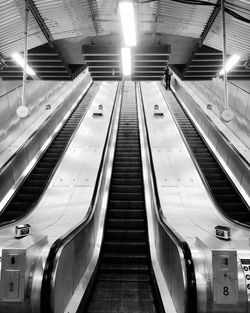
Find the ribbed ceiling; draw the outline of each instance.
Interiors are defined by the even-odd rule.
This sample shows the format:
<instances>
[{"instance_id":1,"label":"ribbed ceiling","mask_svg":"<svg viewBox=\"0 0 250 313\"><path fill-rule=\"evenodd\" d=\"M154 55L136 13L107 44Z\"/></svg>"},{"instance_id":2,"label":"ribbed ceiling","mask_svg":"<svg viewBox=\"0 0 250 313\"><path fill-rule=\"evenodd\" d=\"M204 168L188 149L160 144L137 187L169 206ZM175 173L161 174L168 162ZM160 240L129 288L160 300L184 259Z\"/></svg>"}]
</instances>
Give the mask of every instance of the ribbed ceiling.
<instances>
[{"instance_id":1,"label":"ribbed ceiling","mask_svg":"<svg viewBox=\"0 0 250 313\"><path fill-rule=\"evenodd\" d=\"M10 57L14 53L23 51L24 47L24 41L23 43L24 33L24 18L25 2L16 0L0 0L0 51L1 55L5 58ZM28 43L28 48L30 49L47 43L46 39L39 27L39 26L32 15L29 16Z\"/></svg>"},{"instance_id":2,"label":"ribbed ceiling","mask_svg":"<svg viewBox=\"0 0 250 313\"><path fill-rule=\"evenodd\" d=\"M160 5L159 14L157 20L158 21L157 30L158 33L179 35L182 36L186 36L195 38L199 38L214 8L213 6L205 6L189 4L175 2L170 0L164 0L160 1ZM218 1L215 0L209 1L214 4Z\"/></svg>"},{"instance_id":3,"label":"ribbed ceiling","mask_svg":"<svg viewBox=\"0 0 250 313\"><path fill-rule=\"evenodd\" d=\"M117 0L30 0L36 13L30 12L29 16L28 47L32 53L44 55L44 51L47 51L47 63L39 64L35 63L36 68L41 69L40 77L59 79L64 76L57 76L57 66L49 70L54 73L44 73L44 68L48 67L50 62L55 63L53 58L57 55L57 62L62 63L66 77L72 78L71 72L76 68L84 68L84 59L81 54L82 45L115 45L121 46L122 40L120 20ZM221 38L221 23L220 0L204 0L196 2L198 0L190 0L190 3L186 3L181 0L135 0L138 34L138 46L158 45L168 44L172 47L169 62L181 71L181 77L185 79L211 79L216 73L218 64L212 63L211 68L211 51L215 50L218 57L222 49ZM226 15L227 53L232 54L239 53L242 58L238 70L243 78L249 73L243 73L245 69L244 65L246 61L250 59L250 1L242 0L225 0L225 6L234 16L230 15L227 10ZM0 0L0 63L5 60L10 67L11 62L9 58L13 52L23 52L24 12L25 0ZM8 67L0 71L1 77L11 77L15 80L14 71L21 77L20 72L12 65L11 75ZM203 76L197 75L203 71ZM49 55L55 55L50 59Z\"/></svg>"}]
</instances>

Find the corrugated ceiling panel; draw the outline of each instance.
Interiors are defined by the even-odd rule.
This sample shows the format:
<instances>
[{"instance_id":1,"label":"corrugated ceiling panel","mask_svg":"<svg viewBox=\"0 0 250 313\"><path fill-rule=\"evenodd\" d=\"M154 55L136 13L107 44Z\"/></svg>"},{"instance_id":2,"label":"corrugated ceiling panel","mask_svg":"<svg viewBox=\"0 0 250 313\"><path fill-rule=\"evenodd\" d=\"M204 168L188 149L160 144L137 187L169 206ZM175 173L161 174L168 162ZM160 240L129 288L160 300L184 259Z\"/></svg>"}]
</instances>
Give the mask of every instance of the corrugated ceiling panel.
<instances>
[{"instance_id":1,"label":"corrugated ceiling panel","mask_svg":"<svg viewBox=\"0 0 250 313\"><path fill-rule=\"evenodd\" d=\"M142 32L154 32L155 28L155 22L158 4L157 0L156 2L151 2L143 4L139 4L137 7L138 16L139 16L138 20L139 24L139 30Z\"/></svg>"},{"instance_id":2,"label":"corrugated ceiling panel","mask_svg":"<svg viewBox=\"0 0 250 313\"><path fill-rule=\"evenodd\" d=\"M226 34L227 52L232 55L233 54L240 54L243 60L249 59L250 55L250 24L242 22L235 18L227 14L226 15ZM213 25L204 42L204 44L212 47L216 49L222 50L222 39L221 18L221 14L219 14L216 19Z\"/></svg>"},{"instance_id":3,"label":"corrugated ceiling panel","mask_svg":"<svg viewBox=\"0 0 250 313\"><path fill-rule=\"evenodd\" d=\"M12 0L8 1L4 0L0 0L0 50L4 58L10 57L13 53L18 52L22 52L24 43L24 15L25 3L24 1ZM37 23L36 22L31 13L29 15L28 42L28 49L31 49L35 47L43 44L47 42Z\"/></svg>"},{"instance_id":4,"label":"corrugated ceiling panel","mask_svg":"<svg viewBox=\"0 0 250 313\"><path fill-rule=\"evenodd\" d=\"M52 35L54 40L73 37L82 36L91 36L96 35L95 25L92 20L92 12L96 18L98 15L97 7L95 5L95 1L89 0L58 0L54 1L46 0L33 0L38 10L45 22ZM100 23L97 23L98 29L100 32L101 28ZM90 4L92 4L93 10L91 13Z\"/></svg>"},{"instance_id":5,"label":"corrugated ceiling panel","mask_svg":"<svg viewBox=\"0 0 250 313\"><path fill-rule=\"evenodd\" d=\"M174 2L170 0L164 0L160 2L160 7L158 20L157 33L163 33L177 35L186 36L195 38L199 38L214 8L213 6L201 6L197 5L180 3ZM216 3L216 0L210 2L212 3Z\"/></svg>"}]
</instances>

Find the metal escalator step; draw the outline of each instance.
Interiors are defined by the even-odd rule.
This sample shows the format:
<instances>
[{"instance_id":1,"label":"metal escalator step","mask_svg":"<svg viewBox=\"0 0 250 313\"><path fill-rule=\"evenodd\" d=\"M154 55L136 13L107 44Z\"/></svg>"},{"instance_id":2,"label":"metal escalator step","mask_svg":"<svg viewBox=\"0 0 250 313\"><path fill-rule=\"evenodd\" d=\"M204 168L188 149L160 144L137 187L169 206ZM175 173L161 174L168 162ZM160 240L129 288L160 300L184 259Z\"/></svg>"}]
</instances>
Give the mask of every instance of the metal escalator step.
<instances>
[{"instance_id":1,"label":"metal escalator step","mask_svg":"<svg viewBox=\"0 0 250 313\"><path fill-rule=\"evenodd\" d=\"M19 192L22 194L38 194L41 190L42 189L41 186L26 186L26 182L20 189Z\"/></svg>"},{"instance_id":2,"label":"metal escalator step","mask_svg":"<svg viewBox=\"0 0 250 313\"><path fill-rule=\"evenodd\" d=\"M146 289L119 289L97 289L96 293L95 293L93 298L94 300L99 299L97 300L105 299L109 299L118 300L122 298L125 298L132 301L138 299L138 293L142 300L144 299L149 300L153 300L152 294L150 290Z\"/></svg>"},{"instance_id":3,"label":"metal escalator step","mask_svg":"<svg viewBox=\"0 0 250 313\"><path fill-rule=\"evenodd\" d=\"M140 209L144 207L144 201L138 201L140 200L132 201L123 201L114 200L110 201L110 209Z\"/></svg>"},{"instance_id":4,"label":"metal escalator step","mask_svg":"<svg viewBox=\"0 0 250 313\"><path fill-rule=\"evenodd\" d=\"M118 188L119 186L123 187L132 186L137 186L137 188L139 188L138 186L142 185L142 179L133 179L127 178L129 179L123 178L125 179L117 178L113 178L112 181L114 188ZM110 188L113 188L113 186L112 187ZM142 186L141 188L143 188Z\"/></svg>"},{"instance_id":5,"label":"metal escalator step","mask_svg":"<svg viewBox=\"0 0 250 313\"><path fill-rule=\"evenodd\" d=\"M228 203L231 204L241 203L241 201L240 197L236 194L218 194L217 196L216 194L216 199L219 203L224 204Z\"/></svg>"},{"instance_id":6,"label":"metal escalator step","mask_svg":"<svg viewBox=\"0 0 250 313\"><path fill-rule=\"evenodd\" d=\"M114 200L124 201L122 200L131 201L135 200L138 201L143 201L144 198L144 194L142 193L135 193L121 192L117 193L112 192L111 191L110 196L111 201Z\"/></svg>"},{"instance_id":7,"label":"metal escalator step","mask_svg":"<svg viewBox=\"0 0 250 313\"><path fill-rule=\"evenodd\" d=\"M122 241L105 241L103 244L103 251L108 252L127 252L142 253L146 253L146 251L147 245L145 241L126 241L128 242Z\"/></svg>"},{"instance_id":8,"label":"metal escalator step","mask_svg":"<svg viewBox=\"0 0 250 313\"><path fill-rule=\"evenodd\" d=\"M216 177L210 176L212 177L207 177L207 179L211 188L224 187L231 186L230 182L228 180L224 179L220 176Z\"/></svg>"},{"instance_id":9,"label":"metal escalator step","mask_svg":"<svg viewBox=\"0 0 250 313\"><path fill-rule=\"evenodd\" d=\"M52 169L53 169L52 167L48 168L38 167L38 166L33 170L33 174L45 174L49 175L47 174L51 173Z\"/></svg>"},{"instance_id":10,"label":"metal escalator step","mask_svg":"<svg viewBox=\"0 0 250 313\"><path fill-rule=\"evenodd\" d=\"M145 210L123 210L120 209L116 210L109 210L108 214L109 218L114 219L120 219L118 218L125 219L144 219L145 217Z\"/></svg>"},{"instance_id":11,"label":"metal escalator step","mask_svg":"<svg viewBox=\"0 0 250 313\"><path fill-rule=\"evenodd\" d=\"M14 211L18 212L22 211L28 207L30 206L30 202L20 201L12 201L8 207L8 211L11 212L9 211Z\"/></svg>"},{"instance_id":12,"label":"metal escalator step","mask_svg":"<svg viewBox=\"0 0 250 313\"><path fill-rule=\"evenodd\" d=\"M27 202L32 203L37 199L37 195L35 194L24 194L18 193L14 196L13 200L16 202Z\"/></svg>"},{"instance_id":13,"label":"metal escalator step","mask_svg":"<svg viewBox=\"0 0 250 313\"><path fill-rule=\"evenodd\" d=\"M113 173L141 173L142 170L141 167L120 167L114 166L113 171Z\"/></svg>"},{"instance_id":14,"label":"metal escalator step","mask_svg":"<svg viewBox=\"0 0 250 313\"><path fill-rule=\"evenodd\" d=\"M39 162L37 166L40 168L54 168L54 162L45 162L42 160L40 161Z\"/></svg>"},{"instance_id":15,"label":"metal escalator step","mask_svg":"<svg viewBox=\"0 0 250 313\"><path fill-rule=\"evenodd\" d=\"M212 186L211 188L213 192L215 195L224 194L231 194L235 191L234 190L231 186L223 186L225 185L217 187Z\"/></svg>"},{"instance_id":16,"label":"metal escalator step","mask_svg":"<svg viewBox=\"0 0 250 313\"><path fill-rule=\"evenodd\" d=\"M108 280L104 279L97 281L96 289L99 291L113 290L116 291L123 291L123 292L128 290L134 292L135 294L139 292L140 291L146 291L151 292L151 285L149 280L138 281L130 281Z\"/></svg>"},{"instance_id":17,"label":"metal escalator step","mask_svg":"<svg viewBox=\"0 0 250 313\"><path fill-rule=\"evenodd\" d=\"M42 180L33 180L29 178L25 181L25 187L42 187L44 185L44 181Z\"/></svg>"},{"instance_id":18,"label":"metal escalator step","mask_svg":"<svg viewBox=\"0 0 250 313\"><path fill-rule=\"evenodd\" d=\"M123 185L120 183L116 183L117 181L118 180L114 181L116 182L112 181L111 190L111 192L115 192L117 193L121 192L134 193L143 193L144 189L143 189L142 185L138 185L138 184L133 185L132 186L131 181L129 185Z\"/></svg>"},{"instance_id":19,"label":"metal escalator step","mask_svg":"<svg viewBox=\"0 0 250 313\"><path fill-rule=\"evenodd\" d=\"M148 263L148 259L146 254L140 253L128 253L130 252L124 253L119 253L107 252L103 254L103 262L108 263L115 263L124 264L122 263L131 264L129 263L136 264L144 264Z\"/></svg>"},{"instance_id":20,"label":"metal escalator step","mask_svg":"<svg viewBox=\"0 0 250 313\"><path fill-rule=\"evenodd\" d=\"M142 264L130 263L102 263L100 270L104 273L147 273L149 269L148 265L141 263Z\"/></svg>"},{"instance_id":21,"label":"metal escalator step","mask_svg":"<svg viewBox=\"0 0 250 313\"><path fill-rule=\"evenodd\" d=\"M142 179L142 174L141 172L133 173L117 172L113 172L112 177L112 179Z\"/></svg>"},{"instance_id":22,"label":"metal escalator step","mask_svg":"<svg viewBox=\"0 0 250 313\"><path fill-rule=\"evenodd\" d=\"M220 206L226 213L237 212L239 215L242 212L248 212L245 206L242 202L234 203L232 203L218 202Z\"/></svg>"},{"instance_id":23,"label":"metal escalator step","mask_svg":"<svg viewBox=\"0 0 250 313\"><path fill-rule=\"evenodd\" d=\"M216 166L210 167L204 166L200 166L200 167L204 173L205 175L218 174L224 175L224 174L221 169L218 166L214 167Z\"/></svg>"},{"instance_id":24,"label":"metal escalator step","mask_svg":"<svg viewBox=\"0 0 250 313\"><path fill-rule=\"evenodd\" d=\"M88 310L89 313L120 313L118 312L127 313L154 313L156 312L154 306L153 301L149 300L138 300L134 301L128 300L127 301L123 299L122 301L120 300L109 300L95 301L91 302L91 303Z\"/></svg>"},{"instance_id":25,"label":"metal escalator step","mask_svg":"<svg viewBox=\"0 0 250 313\"><path fill-rule=\"evenodd\" d=\"M112 274L102 273L99 275L98 282L112 282L110 283L117 282L150 282L150 276L147 274L134 274L136 273L130 274L124 274L114 273Z\"/></svg>"},{"instance_id":26,"label":"metal escalator step","mask_svg":"<svg viewBox=\"0 0 250 313\"><path fill-rule=\"evenodd\" d=\"M137 240L142 241L147 239L146 235L146 231L143 229L114 229L110 228L105 231L105 238L108 240L128 240L126 241L133 240Z\"/></svg>"},{"instance_id":27,"label":"metal escalator step","mask_svg":"<svg viewBox=\"0 0 250 313\"><path fill-rule=\"evenodd\" d=\"M120 219L109 218L107 221L107 227L111 229L127 229L131 230L135 229L137 230L142 229L142 231L145 227L146 223L145 219L124 219L118 218Z\"/></svg>"}]
</instances>

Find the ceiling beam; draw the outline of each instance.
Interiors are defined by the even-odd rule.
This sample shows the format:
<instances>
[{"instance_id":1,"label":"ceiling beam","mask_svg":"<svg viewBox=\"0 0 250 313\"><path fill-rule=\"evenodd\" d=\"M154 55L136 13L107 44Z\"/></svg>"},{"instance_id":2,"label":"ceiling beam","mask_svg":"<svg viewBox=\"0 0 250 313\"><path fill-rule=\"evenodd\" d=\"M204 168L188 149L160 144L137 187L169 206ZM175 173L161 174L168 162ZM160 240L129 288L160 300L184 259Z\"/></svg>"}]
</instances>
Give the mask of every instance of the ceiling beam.
<instances>
[{"instance_id":1,"label":"ceiling beam","mask_svg":"<svg viewBox=\"0 0 250 313\"><path fill-rule=\"evenodd\" d=\"M218 0L216 5L206 25L205 26L203 31L199 39L199 45L201 46L203 43L213 24L220 11L221 7L221 0Z\"/></svg>"},{"instance_id":2,"label":"ceiling beam","mask_svg":"<svg viewBox=\"0 0 250 313\"><path fill-rule=\"evenodd\" d=\"M53 37L45 23L34 3L33 0L29 0L29 7L31 12L40 28L48 42L48 43L51 48L55 48L55 46L53 42Z\"/></svg>"}]
</instances>

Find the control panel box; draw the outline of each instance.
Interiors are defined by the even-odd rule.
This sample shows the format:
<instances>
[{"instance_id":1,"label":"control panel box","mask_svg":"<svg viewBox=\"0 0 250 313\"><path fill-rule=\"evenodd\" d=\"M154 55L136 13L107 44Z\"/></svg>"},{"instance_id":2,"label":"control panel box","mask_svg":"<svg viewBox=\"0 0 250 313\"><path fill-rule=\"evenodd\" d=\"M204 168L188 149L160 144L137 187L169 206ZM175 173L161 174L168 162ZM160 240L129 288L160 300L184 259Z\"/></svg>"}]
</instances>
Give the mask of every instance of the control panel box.
<instances>
[{"instance_id":1,"label":"control panel box","mask_svg":"<svg viewBox=\"0 0 250 313\"><path fill-rule=\"evenodd\" d=\"M0 301L17 302L22 302L24 299L25 275L26 259L26 251L21 249L20 250L14 249L3 249L2 252L1 280L0 289Z\"/></svg>"},{"instance_id":2,"label":"control panel box","mask_svg":"<svg viewBox=\"0 0 250 313\"><path fill-rule=\"evenodd\" d=\"M212 253L212 258L213 280L213 300L214 304L230 304L235 305L239 303L238 294L238 279L237 256L237 252L233 251L213 250Z\"/></svg>"}]
</instances>

